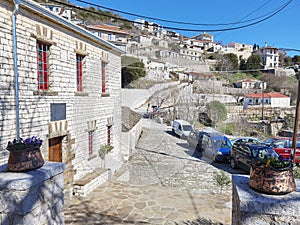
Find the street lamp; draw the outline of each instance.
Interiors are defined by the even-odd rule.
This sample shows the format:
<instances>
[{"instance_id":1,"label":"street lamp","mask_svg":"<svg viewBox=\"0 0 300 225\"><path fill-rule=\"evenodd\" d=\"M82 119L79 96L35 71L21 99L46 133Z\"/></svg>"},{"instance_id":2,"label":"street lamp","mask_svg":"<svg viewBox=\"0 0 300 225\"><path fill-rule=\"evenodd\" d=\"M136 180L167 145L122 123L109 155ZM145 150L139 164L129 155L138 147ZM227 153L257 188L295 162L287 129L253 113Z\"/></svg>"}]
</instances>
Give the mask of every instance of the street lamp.
<instances>
[{"instance_id":1,"label":"street lamp","mask_svg":"<svg viewBox=\"0 0 300 225\"><path fill-rule=\"evenodd\" d=\"M300 78L299 67L297 64L294 66L294 70L296 74L296 76L298 80L298 90L296 106L295 119L294 124L293 141L293 147L292 158L293 162L295 162L295 158L297 146L297 140L298 132L299 122L300 104Z\"/></svg>"}]
</instances>

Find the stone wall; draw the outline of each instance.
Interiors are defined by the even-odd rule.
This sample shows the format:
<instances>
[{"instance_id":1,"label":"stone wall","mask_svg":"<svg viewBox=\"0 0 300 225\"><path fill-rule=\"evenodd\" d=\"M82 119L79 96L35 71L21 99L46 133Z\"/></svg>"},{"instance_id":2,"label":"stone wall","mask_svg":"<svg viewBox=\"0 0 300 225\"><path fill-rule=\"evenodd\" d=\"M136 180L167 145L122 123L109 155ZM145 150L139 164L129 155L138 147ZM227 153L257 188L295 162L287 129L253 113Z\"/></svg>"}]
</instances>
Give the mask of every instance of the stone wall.
<instances>
[{"instance_id":1,"label":"stone wall","mask_svg":"<svg viewBox=\"0 0 300 225\"><path fill-rule=\"evenodd\" d=\"M249 182L249 176L245 175L233 175L232 180L233 180L232 203L232 225L278 225L282 225L286 224L293 225L300 225L300 215L299 217L300 203L299 199L300 197L300 180L296 180L297 190L291 193L284 195L269 195L260 193L250 189L248 182Z\"/></svg>"},{"instance_id":2,"label":"stone wall","mask_svg":"<svg viewBox=\"0 0 300 225\"><path fill-rule=\"evenodd\" d=\"M64 178L63 174L65 167L64 163L48 162L41 168L24 172L19 172L15 173L6 171L6 165L1 166L0 171L0 200L1 204L0 209L0 224L5 225L24 225L43 224L60 225L64 224Z\"/></svg>"},{"instance_id":3,"label":"stone wall","mask_svg":"<svg viewBox=\"0 0 300 225\"><path fill-rule=\"evenodd\" d=\"M141 119L137 124L128 131L126 132L122 132L122 145L121 150L122 148L122 153L124 160L128 161L129 158L135 153L134 151L140 137L142 130L142 124L144 119Z\"/></svg>"}]
</instances>

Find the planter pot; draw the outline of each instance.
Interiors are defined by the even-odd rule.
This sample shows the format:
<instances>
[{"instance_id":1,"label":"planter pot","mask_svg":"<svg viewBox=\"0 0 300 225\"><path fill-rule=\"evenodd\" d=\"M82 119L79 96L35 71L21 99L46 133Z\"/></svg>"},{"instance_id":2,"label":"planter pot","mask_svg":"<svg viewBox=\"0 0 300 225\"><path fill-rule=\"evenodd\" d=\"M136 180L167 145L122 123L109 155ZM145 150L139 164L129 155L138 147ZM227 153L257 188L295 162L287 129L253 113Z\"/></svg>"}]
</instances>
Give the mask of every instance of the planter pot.
<instances>
[{"instance_id":1,"label":"planter pot","mask_svg":"<svg viewBox=\"0 0 300 225\"><path fill-rule=\"evenodd\" d=\"M44 160L41 153L39 148L30 149L28 148L29 149L15 150L9 150L10 152L7 167L9 171L18 172L28 170L30 170L42 167L44 164Z\"/></svg>"},{"instance_id":2,"label":"planter pot","mask_svg":"<svg viewBox=\"0 0 300 225\"><path fill-rule=\"evenodd\" d=\"M253 165L252 164L250 171L250 175L249 186L255 190L263 193L276 195L285 194L292 192L296 190L296 186L293 174L292 166L287 167L278 169L270 167L264 168L266 167L261 167Z\"/></svg>"}]
</instances>

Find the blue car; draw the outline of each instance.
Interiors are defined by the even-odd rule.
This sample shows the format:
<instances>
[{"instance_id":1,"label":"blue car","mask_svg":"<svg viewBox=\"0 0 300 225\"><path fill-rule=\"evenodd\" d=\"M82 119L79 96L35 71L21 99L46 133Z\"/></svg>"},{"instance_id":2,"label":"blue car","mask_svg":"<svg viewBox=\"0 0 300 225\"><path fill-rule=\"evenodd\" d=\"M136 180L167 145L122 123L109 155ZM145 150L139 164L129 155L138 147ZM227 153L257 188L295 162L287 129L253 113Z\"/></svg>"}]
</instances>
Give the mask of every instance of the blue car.
<instances>
[{"instance_id":1,"label":"blue car","mask_svg":"<svg viewBox=\"0 0 300 225\"><path fill-rule=\"evenodd\" d=\"M231 142L225 135L220 132L216 130L211 129L209 130L203 130L199 132L199 139L198 144L196 148L198 151L202 152L202 155L207 157L211 159L215 162L221 161L225 162L229 162L230 158Z\"/></svg>"}]
</instances>

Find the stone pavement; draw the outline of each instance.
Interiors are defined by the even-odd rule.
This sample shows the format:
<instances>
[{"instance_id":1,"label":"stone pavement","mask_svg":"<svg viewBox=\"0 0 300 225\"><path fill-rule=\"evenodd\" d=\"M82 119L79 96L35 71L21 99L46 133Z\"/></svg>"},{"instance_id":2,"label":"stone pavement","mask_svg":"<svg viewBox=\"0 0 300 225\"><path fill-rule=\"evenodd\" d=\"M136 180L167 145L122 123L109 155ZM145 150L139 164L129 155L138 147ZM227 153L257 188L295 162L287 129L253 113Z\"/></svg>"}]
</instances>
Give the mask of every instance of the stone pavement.
<instances>
[{"instance_id":1,"label":"stone pavement","mask_svg":"<svg viewBox=\"0 0 300 225\"><path fill-rule=\"evenodd\" d=\"M166 224L185 224L189 225L202 224L231 224L231 186L225 187L223 191L216 183L214 179L214 174L220 171L220 170L199 158L194 150L187 147L186 141L173 136L169 127L165 125L156 123L151 120L145 120L145 128L136 149L136 153L131 158L123 171L116 173L113 178L104 184L98 187L95 191L84 198L80 197L71 197L65 199L65 224L115 224Z\"/></svg>"}]
</instances>

